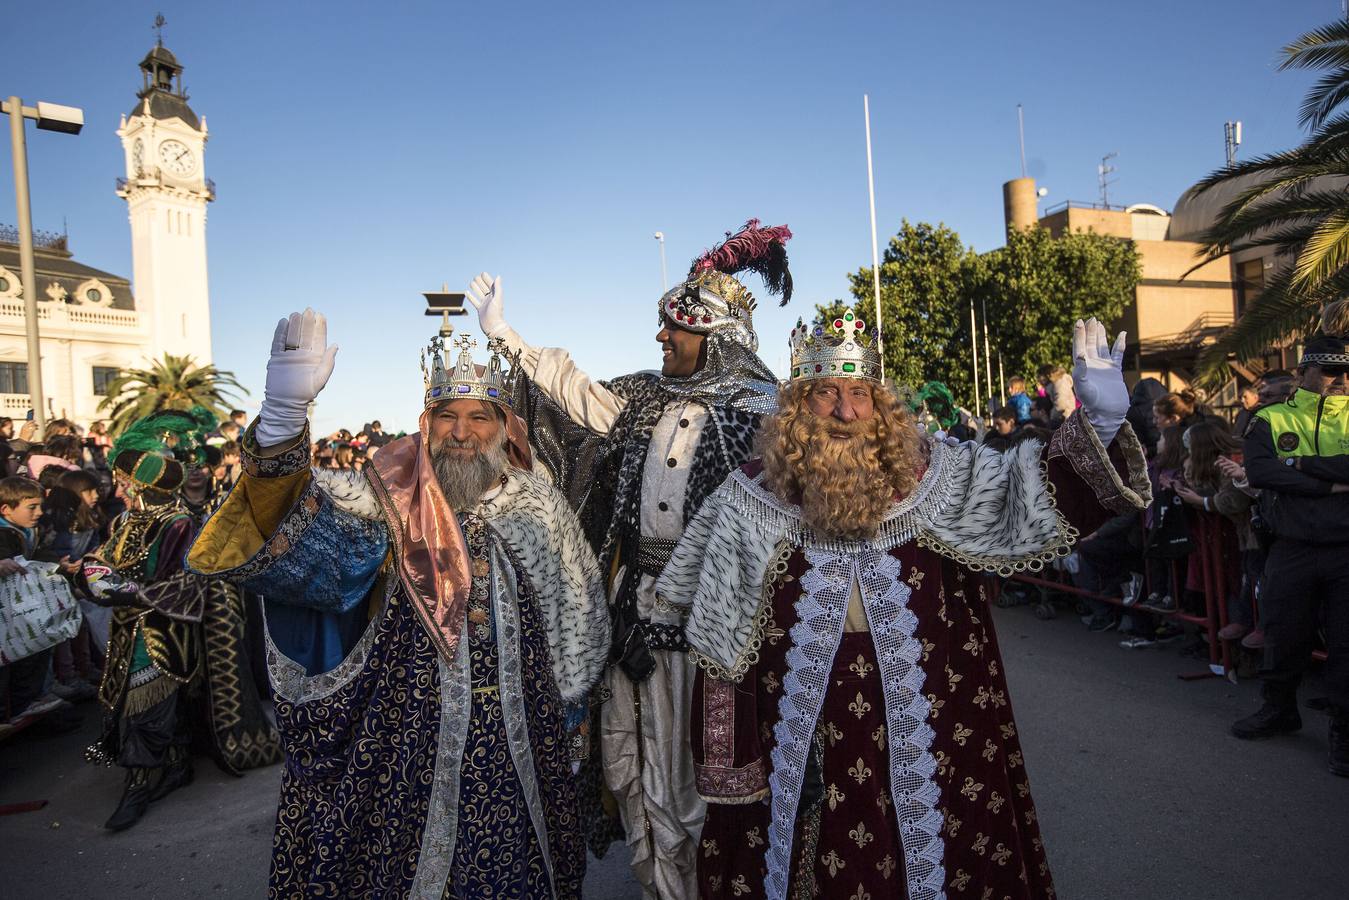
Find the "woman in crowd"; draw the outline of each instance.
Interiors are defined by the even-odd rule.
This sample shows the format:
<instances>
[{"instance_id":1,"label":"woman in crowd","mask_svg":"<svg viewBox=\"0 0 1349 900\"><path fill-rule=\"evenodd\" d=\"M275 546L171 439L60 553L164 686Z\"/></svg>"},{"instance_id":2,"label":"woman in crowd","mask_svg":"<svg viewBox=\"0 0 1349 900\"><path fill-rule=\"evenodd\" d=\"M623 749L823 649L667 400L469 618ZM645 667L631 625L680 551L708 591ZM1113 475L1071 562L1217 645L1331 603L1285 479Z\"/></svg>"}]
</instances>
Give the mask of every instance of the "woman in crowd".
<instances>
[{"instance_id":1,"label":"woman in crowd","mask_svg":"<svg viewBox=\"0 0 1349 900\"><path fill-rule=\"evenodd\" d=\"M1185 466L1185 483L1176 487L1176 493L1186 504L1195 509L1210 537L1219 541L1227 584L1223 585L1227 597L1230 622L1221 635L1224 639L1239 639L1249 631L1254 621L1252 602L1261 567L1259 547L1251 527L1252 496L1237 488L1220 464L1224 459L1240 463L1242 451L1242 442L1229 433L1222 420L1205 420L1189 428L1183 436L1189 448ZM1199 566L1191 566L1191 587L1202 590L1202 584L1196 584Z\"/></svg>"},{"instance_id":2,"label":"woman in crowd","mask_svg":"<svg viewBox=\"0 0 1349 900\"><path fill-rule=\"evenodd\" d=\"M1177 425L1188 427L1198 423L1208 414L1207 408L1200 404L1197 397L1192 391L1185 390L1178 392L1168 392L1155 401L1154 406L1156 425L1160 431L1172 426Z\"/></svg>"}]
</instances>

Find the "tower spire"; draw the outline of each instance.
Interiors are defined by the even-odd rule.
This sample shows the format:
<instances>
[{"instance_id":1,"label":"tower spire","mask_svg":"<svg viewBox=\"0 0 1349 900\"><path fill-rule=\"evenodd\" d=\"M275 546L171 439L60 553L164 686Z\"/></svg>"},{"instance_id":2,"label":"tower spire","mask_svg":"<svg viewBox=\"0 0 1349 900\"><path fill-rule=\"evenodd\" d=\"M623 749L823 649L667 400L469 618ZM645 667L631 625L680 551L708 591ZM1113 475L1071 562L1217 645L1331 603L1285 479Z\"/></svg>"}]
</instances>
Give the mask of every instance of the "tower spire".
<instances>
[{"instance_id":1,"label":"tower spire","mask_svg":"<svg viewBox=\"0 0 1349 900\"><path fill-rule=\"evenodd\" d=\"M157 47L163 47L162 30L167 21L161 12L156 15L152 28L156 33Z\"/></svg>"}]
</instances>

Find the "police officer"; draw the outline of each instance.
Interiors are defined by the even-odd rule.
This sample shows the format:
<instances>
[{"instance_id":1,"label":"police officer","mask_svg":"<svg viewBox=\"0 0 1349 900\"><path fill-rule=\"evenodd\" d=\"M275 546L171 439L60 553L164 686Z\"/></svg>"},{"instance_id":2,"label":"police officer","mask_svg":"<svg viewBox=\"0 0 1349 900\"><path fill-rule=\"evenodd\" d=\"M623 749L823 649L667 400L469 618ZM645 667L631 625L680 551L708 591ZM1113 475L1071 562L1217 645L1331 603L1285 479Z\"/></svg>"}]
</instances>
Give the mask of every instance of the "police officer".
<instances>
[{"instance_id":1,"label":"police officer","mask_svg":"<svg viewBox=\"0 0 1349 900\"><path fill-rule=\"evenodd\" d=\"M1309 341L1298 368L1302 384L1285 402L1271 404L1255 413L1245 439L1245 468L1250 487L1262 489L1261 513L1274 537L1266 565L1261 596L1261 619L1264 627L1263 704L1259 711L1233 724L1231 731L1237 738L1252 739L1296 732L1302 725L1296 698L1297 687L1308 666L1318 627L1324 625L1329 653L1324 672L1331 712L1329 766L1331 773L1349 778L1349 349L1344 338L1319 335Z\"/></svg>"}]
</instances>

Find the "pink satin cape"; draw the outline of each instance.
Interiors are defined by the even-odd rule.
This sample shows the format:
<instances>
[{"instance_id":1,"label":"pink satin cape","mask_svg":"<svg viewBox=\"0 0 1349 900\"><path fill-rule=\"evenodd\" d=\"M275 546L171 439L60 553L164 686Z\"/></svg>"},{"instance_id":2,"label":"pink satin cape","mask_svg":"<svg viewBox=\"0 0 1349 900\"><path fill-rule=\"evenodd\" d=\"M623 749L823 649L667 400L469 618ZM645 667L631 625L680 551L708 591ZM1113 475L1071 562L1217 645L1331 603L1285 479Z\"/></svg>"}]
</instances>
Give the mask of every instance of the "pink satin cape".
<instances>
[{"instance_id":1,"label":"pink satin cape","mask_svg":"<svg viewBox=\"0 0 1349 900\"><path fill-rule=\"evenodd\" d=\"M385 507L386 517L395 538L395 552L400 565L399 575L423 625L445 661L455 660L471 579L468 553L458 520L439 487L427 447L432 409L427 409L419 420L419 433L389 443L374 454L369 465L371 480ZM507 453L512 465L528 470L532 462L524 421L506 409Z\"/></svg>"}]
</instances>

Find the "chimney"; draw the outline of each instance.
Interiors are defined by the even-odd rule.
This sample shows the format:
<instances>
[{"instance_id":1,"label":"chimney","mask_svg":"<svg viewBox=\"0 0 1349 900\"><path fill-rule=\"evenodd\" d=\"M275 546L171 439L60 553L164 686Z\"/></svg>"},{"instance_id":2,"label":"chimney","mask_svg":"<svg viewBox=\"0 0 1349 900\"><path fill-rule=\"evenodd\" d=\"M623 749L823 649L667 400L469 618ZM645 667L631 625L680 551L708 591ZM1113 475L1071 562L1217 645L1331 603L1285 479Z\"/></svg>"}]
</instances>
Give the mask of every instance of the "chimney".
<instances>
[{"instance_id":1,"label":"chimney","mask_svg":"<svg viewBox=\"0 0 1349 900\"><path fill-rule=\"evenodd\" d=\"M1037 194L1035 180L1029 177L1023 177L1006 182L1003 186L1005 225L1022 230L1036 226L1038 222L1037 207Z\"/></svg>"}]
</instances>

